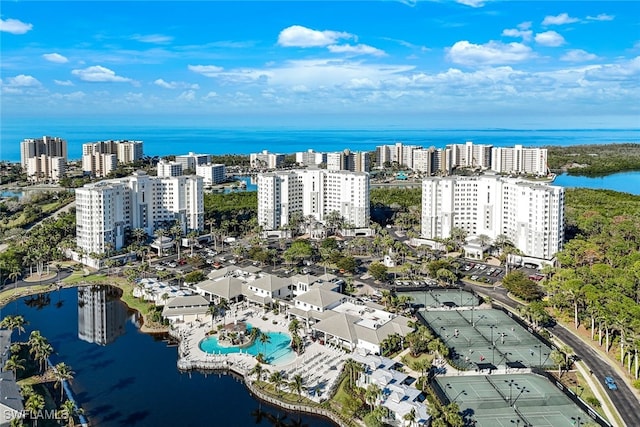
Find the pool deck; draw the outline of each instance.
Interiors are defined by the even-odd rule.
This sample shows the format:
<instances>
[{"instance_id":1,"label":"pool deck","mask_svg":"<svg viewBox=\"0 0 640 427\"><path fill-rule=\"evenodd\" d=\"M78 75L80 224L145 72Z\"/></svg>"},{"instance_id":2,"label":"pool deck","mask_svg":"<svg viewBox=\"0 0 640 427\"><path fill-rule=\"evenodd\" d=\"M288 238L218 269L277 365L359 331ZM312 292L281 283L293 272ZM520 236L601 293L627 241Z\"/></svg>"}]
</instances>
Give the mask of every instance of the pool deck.
<instances>
[{"instance_id":1,"label":"pool deck","mask_svg":"<svg viewBox=\"0 0 640 427\"><path fill-rule=\"evenodd\" d=\"M171 335L180 341L178 349L178 368L182 370L200 369L205 370L231 370L248 380L255 377L249 373L257 363L256 357L246 353L210 354L200 349L200 342L206 338L206 333L220 325L244 321L264 332L283 332L288 334L288 322L282 314L276 315L272 312L265 313L259 308L240 304L231 308L224 319L219 319L212 325L211 320L179 324L171 331ZM349 354L343 350L313 342L301 332L306 345L305 352L286 363L277 365L263 364L265 370L271 372L280 370L289 382L297 373L303 376L305 389L304 396L318 403L328 398L328 390L334 385Z\"/></svg>"}]
</instances>

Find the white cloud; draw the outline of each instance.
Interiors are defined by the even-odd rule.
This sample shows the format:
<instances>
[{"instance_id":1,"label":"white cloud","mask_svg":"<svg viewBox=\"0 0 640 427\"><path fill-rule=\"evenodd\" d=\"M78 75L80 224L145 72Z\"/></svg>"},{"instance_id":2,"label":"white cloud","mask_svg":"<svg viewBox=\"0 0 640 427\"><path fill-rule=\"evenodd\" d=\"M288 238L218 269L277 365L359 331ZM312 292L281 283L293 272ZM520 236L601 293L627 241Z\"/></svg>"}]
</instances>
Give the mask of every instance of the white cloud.
<instances>
[{"instance_id":1,"label":"white cloud","mask_svg":"<svg viewBox=\"0 0 640 427\"><path fill-rule=\"evenodd\" d=\"M602 13L603 14L599 14L596 16L587 16L586 18L587 20L598 21L610 21L614 20L615 16Z\"/></svg>"},{"instance_id":2,"label":"white cloud","mask_svg":"<svg viewBox=\"0 0 640 427\"><path fill-rule=\"evenodd\" d=\"M215 77L223 71L222 67L211 65L188 65L188 70L204 75L208 77Z\"/></svg>"},{"instance_id":3,"label":"white cloud","mask_svg":"<svg viewBox=\"0 0 640 427\"><path fill-rule=\"evenodd\" d=\"M320 31L311 29L298 25L293 25L281 31L278 38L278 45L285 47L321 47L336 44L341 39L348 39L353 38L353 35L345 32L328 31Z\"/></svg>"},{"instance_id":4,"label":"white cloud","mask_svg":"<svg viewBox=\"0 0 640 427\"><path fill-rule=\"evenodd\" d=\"M76 92L66 93L60 93L52 94L51 97L55 99L61 99L69 101L79 101L86 98L86 94L84 92L80 91L74 91Z\"/></svg>"},{"instance_id":5,"label":"white cloud","mask_svg":"<svg viewBox=\"0 0 640 427\"><path fill-rule=\"evenodd\" d=\"M10 77L3 80L3 86L14 88L18 88L35 87L41 86L41 83L37 79L32 76L28 75L21 74L14 77Z\"/></svg>"},{"instance_id":6,"label":"white cloud","mask_svg":"<svg viewBox=\"0 0 640 427\"><path fill-rule=\"evenodd\" d=\"M521 30L527 30L531 28L532 24L532 22L530 21L526 21L517 25L517 27Z\"/></svg>"},{"instance_id":7,"label":"white cloud","mask_svg":"<svg viewBox=\"0 0 640 427\"><path fill-rule=\"evenodd\" d=\"M456 42L448 51L447 55L448 59L454 63L466 65L493 65L500 64L515 63L527 60L533 56L532 50L527 46L523 44L514 42L506 44L500 42L492 41L483 45L474 44L466 40Z\"/></svg>"},{"instance_id":8,"label":"white cloud","mask_svg":"<svg viewBox=\"0 0 640 427\"><path fill-rule=\"evenodd\" d=\"M519 37L526 41L527 41L531 40L532 36L532 31L530 30L512 29L505 29L502 33L503 36L512 37Z\"/></svg>"},{"instance_id":9,"label":"white cloud","mask_svg":"<svg viewBox=\"0 0 640 427\"><path fill-rule=\"evenodd\" d=\"M563 25L578 22L579 19L571 17L566 13L562 13L556 16L546 16L541 24L545 26L552 25Z\"/></svg>"},{"instance_id":10,"label":"white cloud","mask_svg":"<svg viewBox=\"0 0 640 427\"><path fill-rule=\"evenodd\" d=\"M564 55L560 57L560 60L570 62L581 62L592 61L598 58L597 55L588 52L581 49L575 49L571 50L568 50Z\"/></svg>"},{"instance_id":11,"label":"white cloud","mask_svg":"<svg viewBox=\"0 0 640 427\"><path fill-rule=\"evenodd\" d=\"M565 39L558 33L554 31L549 31L545 32L536 34L535 39L536 43L544 46L553 47L557 47L562 45L565 43Z\"/></svg>"},{"instance_id":12,"label":"white cloud","mask_svg":"<svg viewBox=\"0 0 640 427\"><path fill-rule=\"evenodd\" d=\"M365 55L382 56L386 56L385 52L377 48L367 45L363 44L359 44L355 45L346 44L344 45L330 45L327 47L330 52L335 53L344 53L356 55Z\"/></svg>"},{"instance_id":13,"label":"white cloud","mask_svg":"<svg viewBox=\"0 0 640 427\"><path fill-rule=\"evenodd\" d=\"M178 97L178 99L185 101L191 101L195 100L195 91L193 90L189 90L181 93Z\"/></svg>"},{"instance_id":14,"label":"white cloud","mask_svg":"<svg viewBox=\"0 0 640 427\"><path fill-rule=\"evenodd\" d=\"M168 82L162 79L156 79L153 83L158 86L168 89L192 89L196 90L199 89L199 85L185 82L178 82L174 81Z\"/></svg>"},{"instance_id":15,"label":"white cloud","mask_svg":"<svg viewBox=\"0 0 640 427\"><path fill-rule=\"evenodd\" d=\"M215 91L211 91L207 93L203 98L205 100L213 99L218 97L218 95Z\"/></svg>"},{"instance_id":16,"label":"white cloud","mask_svg":"<svg viewBox=\"0 0 640 427\"><path fill-rule=\"evenodd\" d=\"M484 0L456 0L457 3L461 4L475 8L478 8L484 6L485 2Z\"/></svg>"},{"instance_id":17,"label":"white cloud","mask_svg":"<svg viewBox=\"0 0 640 427\"><path fill-rule=\"evenodd\" d=\"M169 42L173 41L174 37L160 34L141 35L138 34L131 36L131 39L139 41L144 43L163 44L169 43Z\"/></svg>"},{"instance_id":18,"label":"white cloud","mask_svg":"<svg viewBox=\"0 0 640 427\"><path fill-rule=\"evenodd\" d=\"M43 54L42 57L48 61L50 62L59 63L67 63L68 59L64 56L60 54L56 53L50 53L48 54Z\"/></svg>"},{"instance_id":19,"label":"white cloud","mask_svg":"<svg viewBox=\"0 0 640 427\"><path fill-rule=\"evenodd\" d=\"M101 66L91 66L84 69L75 69L70 72L79 78L84 81L91 82L130 82L132 79L120 76L119 76L113 71L105 67Z\"/></svg>"},{"instance_id":20,"label":"white cloud","mask_svg":"<svg viewBox=\"0 0 640 427\"><path fill-rule=\"evenodd\" d=\"M592 67L585 73L585 79L593 81L621 81L625 82L631 79L635 80L637 82L640 75L640 56L639 56L623 63L613 64L605 64Z\"/></svg>"},{"instance_id":21,"label":"white cloud","mask_svg":"<svg viewBox=\"0 0 640 427\"><path fill-rule=\"evenodd\" d=\"M7 20L0 19L0 32L6 32L17 35L25 34L33 28L32 24L25 23L19 20L15 19L5 19Z\"/></svg>"},{"instance_id":22,"label":"white cloud","mask_svg":"<svg viewBox=\"0 0 640 427\"><path fill-rule=\"evenodd\" d=\"M54 80L54 82L56 85L63 86L74 86L74 84L72 81L68 80L63 81L59 80Z\"/></svg>"}]
</instances>

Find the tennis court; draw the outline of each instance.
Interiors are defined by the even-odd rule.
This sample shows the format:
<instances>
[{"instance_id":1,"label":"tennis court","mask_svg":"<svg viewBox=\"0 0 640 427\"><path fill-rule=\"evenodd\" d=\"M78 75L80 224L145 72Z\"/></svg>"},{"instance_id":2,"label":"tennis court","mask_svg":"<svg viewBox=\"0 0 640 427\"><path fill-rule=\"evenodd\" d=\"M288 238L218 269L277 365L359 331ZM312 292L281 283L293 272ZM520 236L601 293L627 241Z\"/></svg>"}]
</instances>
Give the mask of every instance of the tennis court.
<instances>
[{"instance_id":1,"label":"tennis court","mask_svg":"<svg viewBox=\"0 0 640 427\"><path fill-rule=\"evenodd\" d=\"M454 308L459 307L477 307L480 303L479 298L472 293L465 291L458 289L434 289L422 291L401 292L402 295L410 296L413 304L422 306L426 309Z\"/></svg>"},{"instance_id":2,"label":"tennis court","mask_svg":"<svg viewBox=\"0 0 640 427\"><path fill-rule=\"evenodd\" d=\"M576 424L575 421L580 419L583 423L592 419L551 383L546 378L532 374L512 374L514 375L463 376L436 377L436 391L445 397L445 403L456 401L466 419L475 421L477 426L503 426L530 425L538 427L551 427Z\"/></svg>"},{"instance_id":3,"label":"tennis court","mask_svg":"<svg viewBox=\"0 0 640 427\"><path fill-rule=\"evenodd\" d=\"M513 367L528 367L535 366L550 367L554 365L550 357L552 349L538 339L530 332L502 311L493 309L475 309L473 310L421 310L420 314L434 331L451 350L454 365L463 369L475 369L488 365L495 367L503 365Z\"/></svg>"}]
</instances>

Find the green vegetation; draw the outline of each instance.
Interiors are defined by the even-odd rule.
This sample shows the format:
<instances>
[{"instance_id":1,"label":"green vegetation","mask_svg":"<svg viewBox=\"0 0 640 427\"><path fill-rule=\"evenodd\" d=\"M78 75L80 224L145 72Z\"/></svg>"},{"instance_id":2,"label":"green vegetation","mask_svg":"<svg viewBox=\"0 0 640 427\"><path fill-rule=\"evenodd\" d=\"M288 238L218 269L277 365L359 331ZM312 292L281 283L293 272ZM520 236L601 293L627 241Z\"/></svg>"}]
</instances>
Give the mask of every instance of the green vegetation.
<instances>
[{"instance_id":1,"label":"green vegetation","mask_svg":"<svg viewBox=\"0 0 640 427\"><path fill-rule=\"evenodd\" d=\"M244 232L248 231L257 224L257 192L237 192L228 194L210 193L204 194L204 203L205 219L210 226L220 229L226 234Z\"/></svg>"},{"instance_id":2,"label":"green vegetation","mask_svg":"<svg viewBox=\"0 0 640 427\"><path fill-rule=\"evenodd\" d=\"M565 171L570 175L593 176L600 176L623 171L640 170L640 144L628 143L622 144L613 144L591 145L557 147L555 146L548 147L548 165L551 170L560 171Z\"/></svg>"},{"instance_id":3,"label":"green vegetation","mask_svg":"<svg viewBox=\"0 0 640 427\"><path fill-rule=\"evenodd\" d=\"M32 194L26 195L21 199L14 197L0 204L0 231L3 231L15 228L23 228L41 219L69 203L74 199L74 194L66 191L61 191L57 192L37 192Z\"/></svg>"},{"instance_id":4,"label":"green vegetation","mask_svg":"<svg viewBox=\"0 0 640 427\"><path fill-rule=\"evenodd\" d=\"M421 188L372 188L370 191L370 202L373 206L378 205L393 207L396 205L404 209L407 209L413 206L421 206L421 197L422 195Z\"/></svg>"},{"instance_id":5,"label":"green vegetation","mask_svg":"<svg viewBox=\"0 0 640 427\"><path fill-rule=\"evenodd\" d=\"M526 276L524 272L519 270L508 273L503 279L502 282L503 287L508 291L512 293L516 296L526 301L533 301L541 297L542 293L537 284Z\"/></svg>"},{"instance_id":6,"label":"green vegetation","mask_svg":"<svg viewBox=\"0 0 640 427\"><path fill-rule=\"evenodd\" d=\"M640 348L640 197L611 191L577 189L566 192L566 211L568 231L573 237L556 257L562 267L550 270L543 283L548 305L558 317L572 319L575 328L584 327L588 329L592 339L619 361L633 379L639 379L640 369L637 353Z\"/></svg>"},{"instance_id":7,"label":"green vegetation","mask_svg":"<svg viewBox=\"0 0 640 427\"><path fill-rule=\"evenodd\" d=\"M228 167L231 166L237 166L250 167L250 158L248 155L232 154L226 154L224 155L211 155L211 162L215 164L223 164Z\"/></svg>"}]
</instances>

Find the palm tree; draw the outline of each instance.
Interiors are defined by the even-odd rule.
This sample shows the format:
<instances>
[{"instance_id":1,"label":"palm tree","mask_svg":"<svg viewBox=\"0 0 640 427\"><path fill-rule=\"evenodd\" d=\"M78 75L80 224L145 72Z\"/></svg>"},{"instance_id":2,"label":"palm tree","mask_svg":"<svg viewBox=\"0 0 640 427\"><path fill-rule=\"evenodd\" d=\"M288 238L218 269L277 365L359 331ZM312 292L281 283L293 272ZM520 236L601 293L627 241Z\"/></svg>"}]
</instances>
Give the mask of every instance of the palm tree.
<instances>
[{"instance_id":1,"label":"palm tree","mask_svg":"<svg viewBox=\"0 0 640 427\"><path fill-rule=\"evenodd\" d=\"M69 381L73 379L75 374L70 367L63 362L62 362L55 365L53 369L53 375L55 379L55 383L54 387L57 388L59 385L61 389L61 403L64 396L64 390L62 387L63 381Z\"/></svg>"},{"instance_id":2,"label":"palm tree","mask_svg":"<svg viewBox=\"0 0 640 427\"><path fill-rule=\"evenodd\" d=\"M36 352L36 360L39 362L41 370L44 373L46 370L47 362L50 355L54 353L53 348L47 341L40 348L38 352Z\"/></svg>"},{"instance_id":3,"label":"palm tree","mask_svg":"<svg viewBox=\"0 0 640 427\"><path fill-rule=\"evenodd\" d=\"M416 419L416 415L415 408L412 408L410 412L404 415L403 418L406 421L408 421L408 426L411 427L414 423Z\"/></svg>"},{"instance_id":4,"label":"palm tree","mask_svg":"<svg viewBox=\"0 0 640 427\"><path fill-rule=\"evenodd\" d=\"M170 235L174 238L176 247L177 257L179 260L181 257L180 251L181 243L181 239L183 232L182 226L180 222L176 222L170 229L169 231Z\"/></svg>"},{"instance_id":5,"label":"palm tree","mask_svg":"<svg viewBox=\"0 0 640 427\"><path fill-rule=\"evenodd\" d=\"M301 394L304 388L304 379L301 374L296 374L291 381L288 386L290 390L295 391L298 395L298 401L302 400L301 399Z\"/></svg>"},{"instance_id":6,"label":"palm tree","mask_svg":"<svg viewBox=\"0 0 640 427\"><path fill-rule=\"evenodd\" d=\"M565 355L559 350L553 350L550 355L551 360L558 366L558 372L559 378L562 374L562 367L565 362Z\"/></svg>"},{"instance_id":7,"label":"palm tree","mask_svg":"<svg viewBox=\"0 0 640 427\"><path fill-rule=\"evenodd\" d=\"M9 267L9 272L8 279L13 280L14 282L14 289L18 288L17 287L17 279L21 276L21 272L22 270L19 264L17 263L11 263Z\"/></svg>"},{"instance_id":8,"label":"palm tree","mask_svg":"<svg viewBox=\"0 0 640 427\"><path fill-rule=\"evenodd\" d=\"M147 235L146 231L142 228L134 228L131 233L134 240L138 245L141 245L144 241L146 239Z\"/></svg>"},{"instance_id":9,"label":"palm tree","mask_svg":"<svg viewBox=\"0 0 640 427\"><path fill-rule=\"evenodd\" d=\"M443 407L443 413L444 417L448 424L452 427L462 427L464 424L463 418L460 414L460 409L458 403L453 402Z\"/></svg>"},{"instance_id":10,"label":"palm tree","mask_svg":"<svg viewBox=\"0 0 640 427\"><path fill-rule=\"evenodd\" d=\"M61 408L62 411L66 417L67 423L67 427L73 427L75 424L74 416L80 415L84 412L82 408L78 408L75 403L70 400L66 400L66 401L62 403Z\"/></svg>"},{"instance_id":11,"label":"palm tree","mask_svg":"<svg viewBox=\"0 0 640 427\"><path fill-rule=\"evenodd\" d=\"M271 342L271 339L269 335L265 333L261 332L257 336L257 338L262 345L263 345L263 349L266 355L266 344Z\"/></svg>"},{"instance_id":12,"label":"palm tree","mask_svg":"<svg viewBox=\"0 0 640 427\"><path fill-rule=\"evenodd\" d=\"M280 395L281 393L280 387L284 381L284 377L281 371L274 371L269 377L269 381L273 383L277 394Z\"/></svg>"},{"instance_id":13,"label":"palm tree","mask_svg":"<svg viewBox=\"0 0 640 427\"><path fill-rule=\"evenodd\" d=\"M265 373L265 371L261 363L258 362L252 369L249 373L249 375L256 375L256 381L261 381L264 373Z\"/></svg>"},{"instance_id":14,"label":"palm tree","mask_svg":"<svg viewBox=\"0 0 640 427\"><path fill-rule=\"evenodd\" d=\"M155 229L154 235L156 236L158 243L158 257L162 256L163 245L162 243L163 237L167 236L167 232L164 228L160 228L156 230Z\"/></svg>"},{"instance_id":15,"label":"palm tree","mask_svg":"<svg viewBox=\"0 0 640 427\"><path fill-rule=\"evenodd\" d=\"M380 387L375 384L370 384L367 388L365 392L365 399L371 410L375 409L377 399L378 399L381 393L381 391Z\"/></svg>"},{"instance_id":16,"label":"palm tree","mask_svg":"<svg viewBox=\"0 0 640 427\"><path fill-rule=\"evenodd\" d=\"M32 331L29 337L28 344L30 347L29 353L33 355L36 360L39 361L41 369L44 373L45 370L47 359L53 352L53 348L48 342L45 337L43 337L39 331Z\"/></svg>"},{"instance_id":17,"label":"palm tree","mask_svg":"<svg viewBox=\"0 0 640 427\"><path fill-rule=\"evenodd\" d=\"M344 365L344 369L349 379L349 384L350 388L353 388L358 378L360 372L364 372L364 369L362 365L353 359L349 358Z\"/></svg>"},{"instance_id":18,"label":"palm tree","mask_svg":"<svg viewBox=\"0 0 640 427\"><path fill-rule=\"evenodd\" d=\"M299 330L301 327L301 325L298 319L297 318L293 318L290 322L288 328L289 332L293 335L297 335Z\"/></svg>"},{"instance_id":19,"label":"palm tree","mask_svg":"<svg viewBox=\"0 0 640 427\"><path fill-rule=\"evenodd\" d=\"M17 371L26 369L24 364L26 360L18 358L20 357L16 354L13 354L5 363L3 370L8 371L13 371L15 381L17 378Z\"/></svg>"},{"instance_id":20,"label":"palm tree","mask_svg":"<svg viewBox=\"0 0 640 427\"><path fill-rule=\"evenodd\" d=\"M45 405L45 401L42 395L37 394L33 394L25 401L25 409L29 412L35 414L44 409ZM34 417L33 422L34 420L34 426L37 426L37 417Z\"/></svg>"},{"instance_id":21,"label":"palm tree","mask_svg":"<svg viewBox=\"0 0 640 427\"><path fill-rule=\"evenodd\" d=\"M4 318L0 323L0 328L4 328L8 329L12 331L17 329L19 336L22 332L26 332L24 327L27 323L22 315L9 315Z\"/></svg>"},{"instance_id":22,"label":"palm tree","mask_svg":"<svg viewBox=\"0 0 640 427\"><path fill-rule=\"evenodd\" d=\"M211 315L211 322L212 328L215 322L215 319L219 313L219 309L217 305L213 304L214 305L210 305L207 309L207 314Z\"/></svg>"},{"instance_id":23,"label":"palm tree","mask_svg":"<svg viewBox=\"0 0 640 427\"><path fill-rule=\"evenodd\" d=\"M12 427L24 427L25 425L22 419L20 418L15 418L11 419L9 426Z\"/></svg>"}]
</instances>

